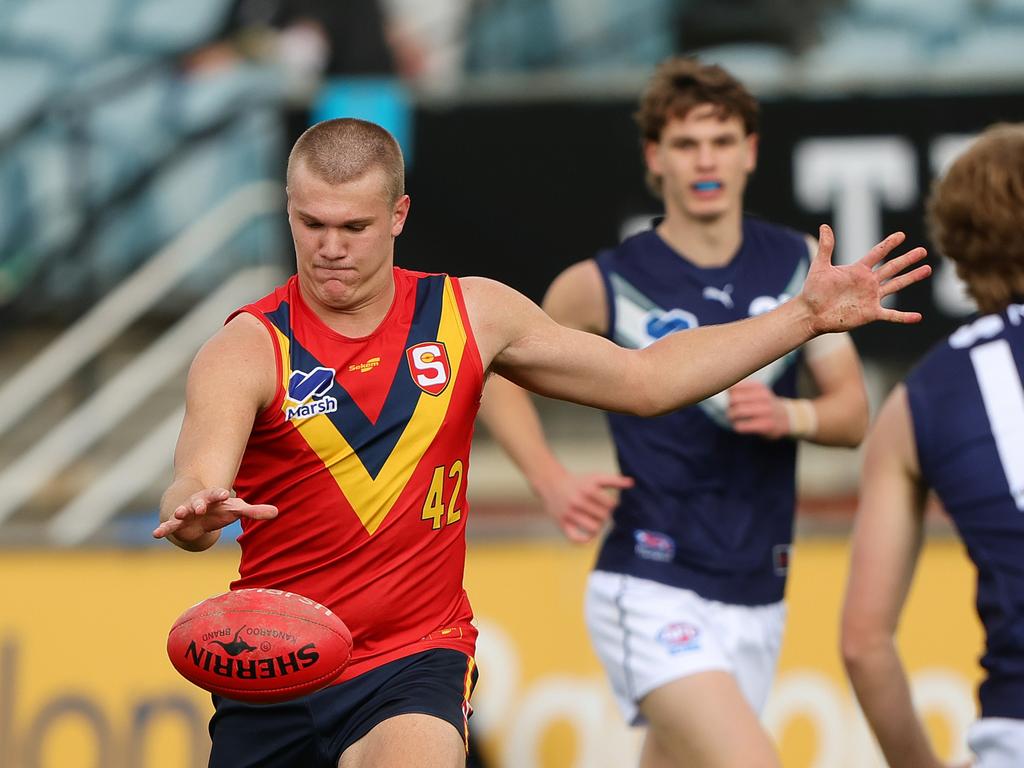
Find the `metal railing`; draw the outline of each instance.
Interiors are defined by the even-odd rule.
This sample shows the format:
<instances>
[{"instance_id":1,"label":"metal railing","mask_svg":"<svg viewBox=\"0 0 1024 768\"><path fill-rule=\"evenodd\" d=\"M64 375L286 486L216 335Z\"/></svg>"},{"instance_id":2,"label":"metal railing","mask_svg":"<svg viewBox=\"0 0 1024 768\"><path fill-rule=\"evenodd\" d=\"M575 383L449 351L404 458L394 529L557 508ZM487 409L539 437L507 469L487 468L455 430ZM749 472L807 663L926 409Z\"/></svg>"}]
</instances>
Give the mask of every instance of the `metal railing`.
<instances>
[{"instance_id":1,"label":"metal railing","mask_svg":"<svg viewBox=\"0 0 1024 768\"><path fill-rule=\"evenodd\" d=\"M278 183L256 182L240 188L155 255L0 387L0 400L19 406L0 411L0 437L110 344L112 340L155 305L204 260L211 257L252 220L282 211L283 191ZM0 473L0 525L101 438L117 428L120 421L186 363L232 308L261 295L280 278L280 271L271 267L253 267L238 273L185 316ZM56 514L45 530L50 542L66 546L84 541L134 496L134 492L167 468L173 437L171 423L180 424L180 412L176 412Z\"/></svg>"}]
</instances>

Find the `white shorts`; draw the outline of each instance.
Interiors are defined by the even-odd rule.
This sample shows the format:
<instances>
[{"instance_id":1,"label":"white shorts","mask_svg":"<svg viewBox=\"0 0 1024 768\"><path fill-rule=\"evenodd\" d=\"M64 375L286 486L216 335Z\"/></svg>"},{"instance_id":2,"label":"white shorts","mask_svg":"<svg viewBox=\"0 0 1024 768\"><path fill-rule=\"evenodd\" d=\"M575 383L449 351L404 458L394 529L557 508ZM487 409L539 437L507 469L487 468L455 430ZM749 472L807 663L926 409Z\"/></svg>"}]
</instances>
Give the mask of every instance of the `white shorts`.
<instances>
[{"instance_id":1,"label":"white shorts","mask_svg":"<svg viewBox=\"0 0 1024 768\"><path fill-rule=\"evenodd\" d=\"M1024 765L1024 720L1007 718L981 718L969 727L967 738L968 746L975 756L972 768L1019 768Z\"/></svg>"},{"instance_id":2,"label":"white shorts","mask_svg":"<svg viewBox=\"0 0 1024 768\"><path fill-rule=\"evenodd\" d=\"M703 671L722 670L732 673L754 711L760 713L768 697L777 662L786 615L784 602L761 606L734 605L706 600L694 592L627 575L596 571L589 576L585 602L586 621L593 646L604 667L625 720L634 726L645 723L637 705L646 694L674 680Z\"/></svg>"}]
</instances>

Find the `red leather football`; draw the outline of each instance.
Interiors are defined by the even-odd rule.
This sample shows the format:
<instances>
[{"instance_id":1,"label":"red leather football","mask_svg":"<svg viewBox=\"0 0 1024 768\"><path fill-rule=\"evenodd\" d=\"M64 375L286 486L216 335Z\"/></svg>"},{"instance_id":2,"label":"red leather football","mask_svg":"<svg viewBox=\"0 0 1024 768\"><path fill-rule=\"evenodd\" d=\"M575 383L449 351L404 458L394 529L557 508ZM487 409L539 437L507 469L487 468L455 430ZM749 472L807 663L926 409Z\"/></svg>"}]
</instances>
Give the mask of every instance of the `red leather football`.
<instances>
[{"instance_id":1,"label":"red leather football","mask_svg":"<svg viewBox=\"0 0 1024 768\"><path fill-rule=\"evenodd\" d=\"M308 598L286 591L259 588L231 591L205 600L185 611L174 623L168 635L167 650L171 663L183 677L203 689L225 697L252 703L273 703L300 697L323 688L340 676L349 661L352 647L351 633L341 619L327 608Z\"/></svg>"}]
</instances>

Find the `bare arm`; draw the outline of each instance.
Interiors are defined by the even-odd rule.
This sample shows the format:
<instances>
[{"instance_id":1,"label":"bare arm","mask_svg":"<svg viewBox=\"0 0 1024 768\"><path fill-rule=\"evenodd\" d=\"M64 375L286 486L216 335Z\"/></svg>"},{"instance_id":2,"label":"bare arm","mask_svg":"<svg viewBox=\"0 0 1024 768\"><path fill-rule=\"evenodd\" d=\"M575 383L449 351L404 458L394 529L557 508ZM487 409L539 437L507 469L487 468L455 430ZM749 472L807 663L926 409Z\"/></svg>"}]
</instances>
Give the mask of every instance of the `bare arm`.
<instances>
[{"instance_id":1,"label":"bare arm","mask_svg":"<svg viewBox=\"0 0 1024 768\"><path fill-rule=\"evenodd\" d=\"M812 339L804 348L805 360L820 394L812 399L778 397L767 384L753 377L740 382L729 390L728 415L735 431L746 434L756 434L772 439L787 438L802 439L824 445L855 447L860 443L867 428L869 413L859 358L851 339L845 334L833 334ZM819 246L815 238L806 236L809 259L814 259Z\"/></svg>"},{"instance_id":2,"label":"bare arm","mask_svg":"<svg viewBox=\"0 0 1024 768\"><path fill-rule=\"evenodd\" d=\"M930 274L930 268L923 265L904 275L898 273L923 258L924 249L916 249L879 266L887 254L904 240L902 234L891 235L856 264L836 268L830 263L833 241L831 230L823 226L820 249L800 295L771 312L726 325L703 327L670 335L643 350L625 350L604 339L558 325L517 292L492 281L472 277L463 281L467 304L484 363L511 380L535 392L608 410L654 416L698 401L725 388L820 333L848 329L879 319L895 322L917 322L921 315L882 308L880 299Z\"/></svg>"},{"instance_id":3,"label":"bare arm","mask_svg":"<svg viewBox=\"0 0 1024 768\"><path fill-rule=\"evenodd\" d=\"M846 668L861 706L890 766L936 767L942 765L931 748L921 722L913 708L910 687L895 645L895 632L909 589L922 540L924 495L918 475L915 446L905 388L901 385L890 395L868 437L861 492L852 546L851 563L842 621L842 651Z\"/></svg>"},{"instance_id":4,"label":"bare arm","mask_svg":"<svg viewBox=\"0 0 1024 768\"><path fill-rule=\"evenodd\" d=\"M737 433L758 434L771 439L790 437L826 445L855 447L863 439L868 423L868 406L860 363L856 349L847 334L817 337L805 345L806 361L819 392L818 396L811 399L778 397L767 384L753 378L742 381L729 390L728 415Z\"/></svg>"},{"instance_id":5,"label":"bare arm","mask_svg":"<svg viewBox=\"0 0 1024 768\"><path fill-rule=\"evenodd\" d=\"M556 520L568 538L580 542L588 541L600 532L611 513L615 499L606 490L631 486L633 481L620 475L599 473L575 475L568 471L553 452L545 436L536 408L527 392L501 376L495 375L488 380L481 405L480 417L494 438L517 466L542 502L546 512ZM598 268L592 260L572 265L555 279L544 298L543 308L552 319L567 327L595 333L603 332L606 315L605 299Z\"/></svg>"},{"instance_id":6,"label":"bare arm","mask_svg":"<svg viewBox=\"0 0 1024 768\"><path fill-rule=\"evenodd\" d=\"M809 401L815 411L817 427L813 434L808 435L805 439L822 445L856 447L864 438L869 423L869 409L860 360L855 346L849 336L843 335L839 337L820 337L809 343L806 356L808 367L820 393ZM836 345L824 351L815 352L814 345L821 342L828 342Z\"/></svg>"},{"instance_id":7,"label":"bare arm","mask_svg":"<svg viewBox=\"0 0 1024 768\"><path fill-rule=\"evenodd\" d=\"M232 496L231 489L256 415L273 397L276 366L271 340L259 321L247 314L240 314L210 339L198 353L190 370L186 390L186 412L175 451L173 480L161 499L160 514L161 524L152 532L155 538L167 538L181 548L196 551L209 548L218 540L220 529L241 517L263 519L275 516L277 509L269 505L252 505Z\"/></svg>"}]
</instances>

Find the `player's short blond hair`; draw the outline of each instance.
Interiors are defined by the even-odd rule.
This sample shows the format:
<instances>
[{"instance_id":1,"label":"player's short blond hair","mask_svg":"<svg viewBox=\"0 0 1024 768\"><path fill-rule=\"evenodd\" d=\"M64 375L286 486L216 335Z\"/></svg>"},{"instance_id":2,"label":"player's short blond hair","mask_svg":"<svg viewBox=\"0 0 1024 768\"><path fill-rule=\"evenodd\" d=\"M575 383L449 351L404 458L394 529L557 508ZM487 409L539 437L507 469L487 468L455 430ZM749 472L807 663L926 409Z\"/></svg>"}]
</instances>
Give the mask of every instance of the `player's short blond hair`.
<instances>
[{"instance_id":1,"label":"player's short blond hair","mask_svg":"<svg viewBox=\"0 0 1024 768\"><path fill-rule=\"evenodd\" d=\"M374 168L384 171L386 194L390 203L395 203L405 192L404 161L399 144L387 130L372 122L351 118L338 118L317 123L306 130L295 143L288 157L287 177L289 186L300 164L320 179L331 184L340 184L355 180Z\"/></svg>"},{"instance_id":2,"label":"player's short blond hair","mask_svg":"<svg viewBox=\"0 0 1024 768\"><path fill-rule=\"evenodd\" d=\"M716 108L716 116L723 120L732 117L740 118L747 136L758 132L760 120L760 107L756 99L740 81L720 66L704 64L691 56L677 56L665 60L657 68L649 80L634 118L639 129L641 144L659 141L666 124L673 118L683 119L697 105L710 104ZM661 178L648 172L646 180L649 188L656 196L661 197Z\"/></svg>"},{"instance_id":3,"label":"player's short blond hair","mask_svg":"<svg viewBox=\"0 0 1024 768\"><path fill-rule=\"evenodd\" d=\"M1012 300L1024 298L1024 239L1021 235L1021 219L1024 215L1024 123L1000 123L989 127L952 165L946 174L934 183L927 208L927 219L930 237L940 253L955 263L958 275L965 281L969 292L983 313L1001 312Z\"/></svg>"}]
</instances>

